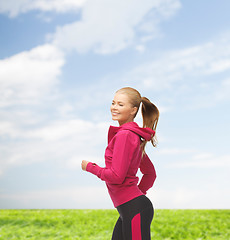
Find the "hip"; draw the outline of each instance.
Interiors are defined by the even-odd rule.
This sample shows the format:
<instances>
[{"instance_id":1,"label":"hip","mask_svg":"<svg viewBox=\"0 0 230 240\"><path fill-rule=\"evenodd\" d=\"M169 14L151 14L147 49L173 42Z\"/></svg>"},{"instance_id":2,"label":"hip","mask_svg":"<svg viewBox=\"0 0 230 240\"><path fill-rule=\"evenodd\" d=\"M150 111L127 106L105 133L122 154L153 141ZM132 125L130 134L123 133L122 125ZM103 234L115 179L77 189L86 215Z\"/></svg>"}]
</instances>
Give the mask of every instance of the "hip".
<instances>
[{"instance_id":1,"label":"hip","mask_svg":"<svg viewBox=\"0 0 230 240\"><path fill-rule=\"evenodd\" d=\"M117 209L121 218L124 218L128 216L132 218L134 216L138 213L140 213L146 210L147 209L151 212L153 213L154 211L153 205L149 198L144 195L141 195L133 199L118 206L117 205Z\"/></svg>"}]
</instances>

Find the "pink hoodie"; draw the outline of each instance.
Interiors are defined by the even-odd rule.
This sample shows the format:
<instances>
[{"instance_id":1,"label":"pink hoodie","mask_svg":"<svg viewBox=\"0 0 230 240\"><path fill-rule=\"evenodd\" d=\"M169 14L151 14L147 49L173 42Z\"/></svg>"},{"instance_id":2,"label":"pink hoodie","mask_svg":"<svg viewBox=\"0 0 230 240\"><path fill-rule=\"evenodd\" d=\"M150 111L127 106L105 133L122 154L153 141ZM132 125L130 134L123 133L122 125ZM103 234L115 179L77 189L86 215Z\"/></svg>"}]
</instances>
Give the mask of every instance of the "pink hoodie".
<instances>
[{"instance_id":1,"label":"pink hoodie","mask_svg":"<svg viewBox=\"0 0 230 240\"><path fill-rule=\"evenodd\" d=\"M154 166L146 154L142 157L142 152L140 148L141 138L149 141L155 132L149 128L141 128L134 122L129 122L119 127L110 126L108 134L108 145L105 152L105 168L100 167L94 163L88 163L86 170L97 176L102 180L106 182L107 188L114 205L116 207L141 195L146 194L147 189L151 188L156 178L156 174ZM139 167L143 175L138 186L138 178L136 175Z\"/></svg>"}]
</instances>

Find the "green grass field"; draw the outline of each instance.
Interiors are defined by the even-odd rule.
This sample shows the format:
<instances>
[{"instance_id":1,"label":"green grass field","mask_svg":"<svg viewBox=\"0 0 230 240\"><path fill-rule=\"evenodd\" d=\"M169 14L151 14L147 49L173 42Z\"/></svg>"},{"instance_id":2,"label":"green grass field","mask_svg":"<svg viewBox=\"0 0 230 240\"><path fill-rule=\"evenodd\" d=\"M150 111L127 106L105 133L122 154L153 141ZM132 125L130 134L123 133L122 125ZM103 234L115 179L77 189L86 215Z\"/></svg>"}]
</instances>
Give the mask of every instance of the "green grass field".
<instances>
[{"instance_id":1,"label":"green grass field","mask_svg":"<svg viewBox=\"0 0 230 240\"><path fill-rule=\"evenodd\" d=\"M57 240L57 239L68 240L78 239L83 240L110 240L113 228L118 216L116 210L0 210L0 240L16 239ZM152 240L168 240L173 239L178 240L182 239L197 240L205 239L210 240L230 240L230 210L155 210L155 215L151 227Z\"/></svg>"}]
</instances>

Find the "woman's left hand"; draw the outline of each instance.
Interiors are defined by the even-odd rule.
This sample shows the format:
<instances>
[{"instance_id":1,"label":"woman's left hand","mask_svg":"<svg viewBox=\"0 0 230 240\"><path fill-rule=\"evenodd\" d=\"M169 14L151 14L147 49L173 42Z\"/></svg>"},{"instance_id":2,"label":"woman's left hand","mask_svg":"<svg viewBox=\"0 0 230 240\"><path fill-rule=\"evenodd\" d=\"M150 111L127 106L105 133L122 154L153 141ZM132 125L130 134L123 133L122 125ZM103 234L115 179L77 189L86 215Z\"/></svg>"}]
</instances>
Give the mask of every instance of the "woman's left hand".
<instances>
[{"instance_id":1,"label":"woman's left hand","mask_svg":"<svg viewBox=\"0 0 230 240\"><path fill-rule=\"evenodd\" d=\"M81 165L82 169L82 170L86 171L87 163L88 165L89 161L83 160L82 161Z\"/></svg>"}]
</instances>

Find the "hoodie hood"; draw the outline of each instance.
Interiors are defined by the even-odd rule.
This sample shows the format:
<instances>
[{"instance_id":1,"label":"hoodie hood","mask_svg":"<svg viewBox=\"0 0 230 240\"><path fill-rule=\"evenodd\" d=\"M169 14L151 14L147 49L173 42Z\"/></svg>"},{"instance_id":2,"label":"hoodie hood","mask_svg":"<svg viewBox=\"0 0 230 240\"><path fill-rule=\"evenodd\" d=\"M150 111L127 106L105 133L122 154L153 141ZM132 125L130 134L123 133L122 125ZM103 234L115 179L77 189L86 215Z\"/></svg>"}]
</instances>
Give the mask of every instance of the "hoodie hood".
<instances>
[{"instance_id":1,"label":"hoodie hood","mask_svg":"<svg viewBox=\"0 0 230 240\"><path fill-rule=\"evenodd\" d=\"M112 138L116 135L116 133L122 130L129 130L135 133L147 141L150 141L155 134L155 131L149 128L143 128L139 127L137 123L135 122L128 122L119 127L111 126L110 125L108 136L108 142L110 142Z\"/></svg>"}]
</instances>

